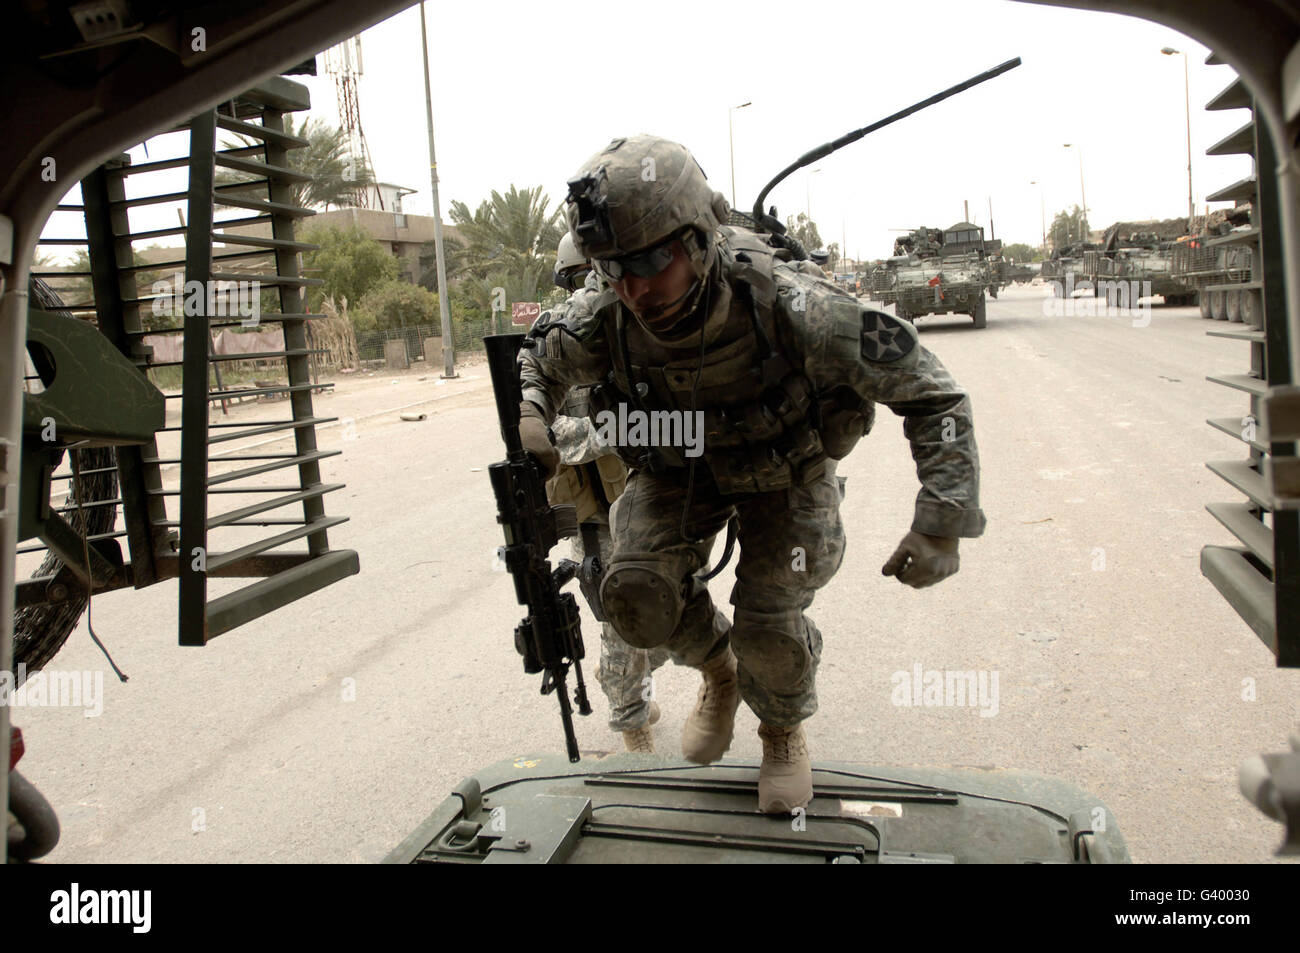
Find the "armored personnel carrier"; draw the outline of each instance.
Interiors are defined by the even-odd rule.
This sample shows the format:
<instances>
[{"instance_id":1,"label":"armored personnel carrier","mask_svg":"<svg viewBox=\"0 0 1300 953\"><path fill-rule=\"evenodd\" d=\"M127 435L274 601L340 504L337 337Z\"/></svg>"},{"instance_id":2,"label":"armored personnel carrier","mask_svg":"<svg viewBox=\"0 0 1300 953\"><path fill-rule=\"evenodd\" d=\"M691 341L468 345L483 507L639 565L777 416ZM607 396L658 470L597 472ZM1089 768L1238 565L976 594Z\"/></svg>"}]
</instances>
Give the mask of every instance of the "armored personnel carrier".
<instances>
[{"instance_id":1,"label":"armored personnel carrier","mask_svg":"<svg viewBox=\"0 0 1300 953\"><path fill-rule=\"evenodd\" d=\"M896 240L891 295L898 316L912 322L925 315L958 313L971 315L975 328L986 327L986 289L995 297L999 279L988 258L1000 252L1001 244L998 240L985 241L982 227L965 222L961 222L943 231L921 227Z\"/></svg>"},{"instance_id":2,"label":"armored personnel carrier","mask_svg":"<svg viewBox=\"0 0 1300 953\"><path fill-rule=\"evenodd\" d=\"M1006 273L1007 283L1026 284L1032 282L1034 278L1039 277L1039 269L1030 263L1018 263L1007 261L1006 266Z\"/></svg>"},{"instance_id":3,"label":"armored personnel carrier","mask_svg":"<svg viewBox=\"0 0 1300 953\"><path fill-rule=\"evenodd\" d=\"M1251 225L1251 204L1247 200L1232 209L1216 211L1196 219L1196 234L1185 236L1173 245L1171 256L1171 271L1175 279L1196 290L1202 317L1220 320L1239 321L1258 328L1261 305L1258 294L1259 282L1255 279L1251 240L1258 231Z\"/></svg>"},{"instance_id":4,"label":"armored personnel carrier","mask_svg":"<svg viewBox=\"0 0 1300 953\"><path fill-rule=\"evenodd\" d=\"M1053 296L1058 298L1071 297L1081 282L1089 280L1085 265L1085 255L1090 251L1096 251L1097 245L1077 242L1063 247L1054 251L1051 257L1043 262L1041 268L1041 278L1052 287Z\"/></svg>"},{"instance_id":5,"label":"armored personnel carrier","mask_svg":"<svg viewBox=\"0 0 1300 953\"><path fill-rule=\"evenodd\" d=\"M1135 305L1138 299L1161 294L1169 306L1186 306L1196 302L1196 289L1178 278L1172 270L1173 251L1178 238L1187 233L1187 218L1160 221L1134 222L1117 222L1106 230L1100 248L1085 251L1081 270L1084 278L1092 283L1094 295Z\"/></svg>"},{"instance_id":6,"label":"armored personnel carrier","mask_svg":"<svg viewBox=\"0 0 1300 953\"><path fill-rule=\"evenodd\" d=\"M973 253L947 258L936 257L924 258L913 257L895 265L892 295L897 316L914 323L921 316L954 313L971 315L975 328L984 328L986 324L986 307L985 292L989 279L986 263Z\"/></svg>"}]
</instances>

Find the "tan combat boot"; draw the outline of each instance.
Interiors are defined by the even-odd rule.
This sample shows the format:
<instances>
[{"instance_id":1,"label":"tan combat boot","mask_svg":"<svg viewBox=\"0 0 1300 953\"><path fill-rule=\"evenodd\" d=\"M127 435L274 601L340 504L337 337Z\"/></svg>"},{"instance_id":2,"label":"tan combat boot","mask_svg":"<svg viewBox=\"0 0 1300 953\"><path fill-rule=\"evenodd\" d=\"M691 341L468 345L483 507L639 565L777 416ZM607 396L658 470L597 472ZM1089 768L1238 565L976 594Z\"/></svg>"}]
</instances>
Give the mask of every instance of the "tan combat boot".
<instances>
[{"instance_id":1,"label":"tan combat boot","mask_svg":"<svg viewBox=\"0 0 1300 953\"><path fill-rule=\"evenodd\" d=\"M682 754L685 759L698 763L708 763L718 760L728 750L733 737L734 719L740 700L736 660L729 646L724 652L705 663L700 669L704 682L700 690L696 705L686 721L682 737Z\"/></svg>"},{"instance_id":2,"label":"tan combat boot","mask_svg":"<svg viewBox=\"0 0 1300 953\"><path fill-rule=\"evenodd\" d=\"M790 814L796 808L806 806L813 797L811 765L802 726L783 728L762 724L758 732L763 744L763 757L759 774L759 807L761 812L775 814Z\"/></svg>"},{"instance_id":3,"label":"tan combat boot","mask_svg":"<svg viewBox=\"0 0 1300 953\"><path fill-rule=\"evenodd\" d=\"M622 732L626 750L630 753L642 753L651 754L655 753L652 736L650 729L661 717L660 707L652 700L649 707L649 718L644 726Z\"/></svg>"}]
</instances>

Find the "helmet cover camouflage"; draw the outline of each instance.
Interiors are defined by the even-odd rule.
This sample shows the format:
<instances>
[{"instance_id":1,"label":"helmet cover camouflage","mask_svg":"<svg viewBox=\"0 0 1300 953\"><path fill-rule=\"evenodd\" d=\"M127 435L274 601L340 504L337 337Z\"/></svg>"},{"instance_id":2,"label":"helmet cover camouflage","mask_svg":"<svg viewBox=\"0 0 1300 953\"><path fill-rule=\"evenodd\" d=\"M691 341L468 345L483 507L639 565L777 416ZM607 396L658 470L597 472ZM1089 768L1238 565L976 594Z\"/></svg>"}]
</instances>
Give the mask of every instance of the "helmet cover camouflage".
<instances>
[{"instance_id":1,"label":"helmet cover camouflage","mask_svg":"<svg viewBox=\"0 0 1300 953\"><path fill-rule=\"evenodd\" d=\"M578 254L588 259L620 257L649 248L690 226L704 234L706 246L714 243L714 230L727 220L729 210L724 196L710 187L699 164L684 146L659 137L640 135L615 140L585 162L569 183L569 193L564 210Z\"/></svg>"}]
</instances>

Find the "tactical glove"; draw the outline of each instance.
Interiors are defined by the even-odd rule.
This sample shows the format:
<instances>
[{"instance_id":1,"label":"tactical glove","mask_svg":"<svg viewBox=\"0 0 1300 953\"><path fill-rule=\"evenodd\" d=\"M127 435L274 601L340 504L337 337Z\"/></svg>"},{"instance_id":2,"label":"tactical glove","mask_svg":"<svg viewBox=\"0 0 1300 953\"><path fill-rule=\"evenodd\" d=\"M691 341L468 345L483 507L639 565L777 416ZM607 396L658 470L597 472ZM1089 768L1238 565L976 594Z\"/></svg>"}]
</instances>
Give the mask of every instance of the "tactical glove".
<instances>
[{"instance_id":1,"label":"tactical glove","mask_svg":"<svg viewBox=\"0 0 1300 953\"><path fill-rule=\"evenodd\" d=\"M959 566L958 539L932 536L910 530L882 568L882 574L896 576L900 582L919 589L935 584L957 572Z\"/></svg>"},{"instance_id":2,"label":"tactical glove","mask_svg":"<svg viewBox=\"0 0 1300 953\"><path fill-rule=\"evenodd\" d=\"M523 448L537 460L545 479L551 479L560 462L559 452L552 442L549 429L539 409L530 401L522 401L520 407L519 435Z\"/></svg>"}]
</instances>

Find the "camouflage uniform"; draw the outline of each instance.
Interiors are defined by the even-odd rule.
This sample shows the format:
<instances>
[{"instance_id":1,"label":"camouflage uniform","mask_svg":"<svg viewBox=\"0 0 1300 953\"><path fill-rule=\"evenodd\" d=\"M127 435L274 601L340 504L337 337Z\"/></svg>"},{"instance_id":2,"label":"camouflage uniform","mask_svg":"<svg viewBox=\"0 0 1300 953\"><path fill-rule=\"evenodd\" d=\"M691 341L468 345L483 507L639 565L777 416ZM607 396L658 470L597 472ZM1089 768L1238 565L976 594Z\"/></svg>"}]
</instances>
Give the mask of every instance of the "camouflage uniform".
<instances>
[{"instance_id":1,"label":"camouflage uniform","mask_svg":"<svg viewBox=\"0 0 1300 953\"><path fill-rule=\"evenodd\" d=\"M601 622L601 652L597 677L610 706L609 726L613 731L622 732L644 727L648 721L652 684L649 676L668 659L667 649L644 650L631 647L620 637L611 624ZM584 416L585 400L570 398L563 409L565 413L555 418L551 428L564 468L581 469L589 484L598 480L602 483L602 493L583 493L595 505L584 507L583 522L593 524L603 566L610 564L612 551L605 497L616 492L611 480L604 479L594 464L602 458L617 460L613 450L600 442L590 420ZM558 489L567 483L565 471L560 469L550 483L552 502L562 502L575 495L574 491ZM573 558L580 563L587 554L580 533L571 539Z\"/></svg>"},{"instance_id":2,"label":"camouflage uniform","mask_svg":"<svg viewBox=\"0 0 1300 953\"><path fill-rule=\"evenodd\" d=\"M738 660L742 698L766 725L793 727L816 711L815 674L821 651L821 635L805 611L842 562L845 545L834 466L870 428L877 401L903 416L920 482L912 530L948 538L981 535L986 521L978 505L978 463L969 398L907 323L863 304L801 266L787 263L751 231L722 227L702 307L706 319L687 336L666 342L650 334L609 290L583 289L533 327L539 346L522 356L523 395L550 421L572 385L601 384L601 391L651 411L696 409L704 413L703 457L689 459L680 448L618 447L633 472L610 514L614 548L601 593L606 612L628 644L669 649L675 661L697 667L731 647ZM741 552L733 591L734 623L718 611L695 573L703 565L710 540L737 513Z\"/></svg>"}]
</instances>

